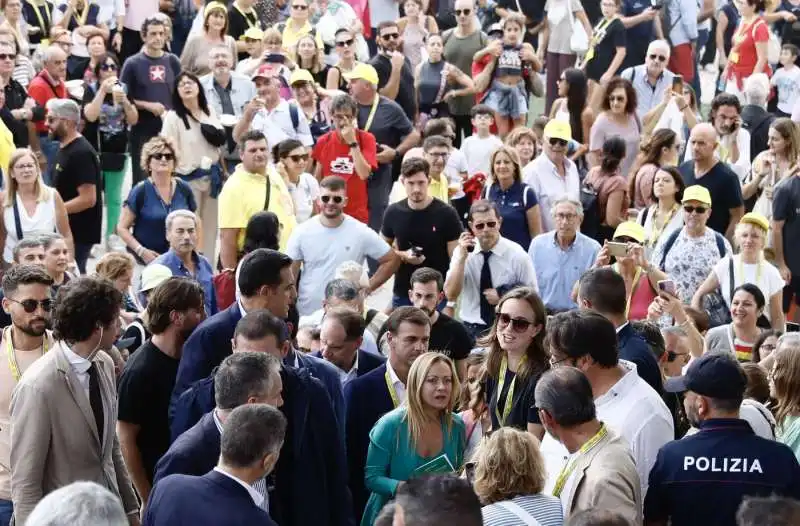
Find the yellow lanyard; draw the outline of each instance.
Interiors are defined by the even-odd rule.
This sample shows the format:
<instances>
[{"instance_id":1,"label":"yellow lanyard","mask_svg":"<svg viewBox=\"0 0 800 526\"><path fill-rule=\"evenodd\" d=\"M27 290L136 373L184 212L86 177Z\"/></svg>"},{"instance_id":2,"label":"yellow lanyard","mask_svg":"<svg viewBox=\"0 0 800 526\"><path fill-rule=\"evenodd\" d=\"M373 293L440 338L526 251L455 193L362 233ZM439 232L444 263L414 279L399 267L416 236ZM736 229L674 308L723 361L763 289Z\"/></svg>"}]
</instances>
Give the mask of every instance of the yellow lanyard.
<instances>
[{"instance_id":1,"label":"yellow lanyard","mask_svg":"<svg viewBox=\"0 0 800 526\"><path fill-rule=\"evenodd\" d=\"M504 426L509 415L513 404L513 398L517 376L516 373L510 384L506 396L502 416L499 411L499 400L504 386L506 373L508 369L507 357L503 356L501 363L497 389L498 394L497 397L498 402L495 408L495 415L500 426ZM523 356L518 365L518 371L526 361L527 357Z\"/></svg>"},{"instance_id":2,"label":"yellow lanyard","mask_svg":"<svg viewBox=\"0 0 800 526\"><path fill-rule=\"evenodd\" d=\"M241 14L248 26L248 28L257 28L256 23L252 22L245 12L242 11L234 1L233 7ZM249 13L253 14L253 9L251 8L249 12Z\"/></svg>"},{"instance_id":3,"label":"yellow lanyard","mask_svg":"<svg viewBox=\"0 0 800 526\"><path fill-rule=\"evenodd\" d=\"M740 280L742 280L742 283L749 282L745 278L744 274L743 265L741 254L737 264L737 269L739 276ZM756 275L754 283L757 287L759 282L762 268L762 261L760 258L756 269ZM729 299L732 301L732 298Z\"/></svg>"},{"instance_id":4,"label":"yellow lanyard","mask_svg":"<svg viewBox=\"0 0 800 526\"><path fill-rule=\"evenodd\" d=\"M634 293L638 284L642 271L641 267L637 266L637 267L629 293L626 293L626 301L625 318L628 319L630 308L631 300ZM617 273L621 275L619 267L617 263L614 264L614 269Z\"/></svg>"},{"instance_id":5,"label":"yellow lanyard","mask_svg":"<svg viewBox=\"0 0 800 526\"><path fill-rule=\"evenodd\" d=\"M608 433L605 424L601 423L601 426L597 433L592 437L579 449L578 454L573 460L573 461L564 466L558 476L553 490L552 495L556 497L560 497L565 485L575 468L579 455L586 453L599 443Z\"/></svg>"},{"instance_id":6,"label":"yellow lanyard","mask_svg":"<svg viewBox=\"0 0 800 526\"><path fill-rule=\"evenodd\" d=\"M390 375L388 369L387 369L384 376L388 391L393 403L393 407L396 408L400 405L399 397L395 388L391 380Z\"/></svg>"},{"instance_id":7,"label":"yellow lanyard","mask_svg":"<svg viewBox=\"0 0 800 526\"><path fill-rule=\"evenodd\" d=\"M369 131L376 113L377 109L379 103L380 95L376 94L369 114L365 125L362 131Z\"/></svg>"},{"instance_id":8,"label":"yellow lanyard","mask_svg":"<svg viewBox=\"0 0 800 526\"><path fill-rule=\"evenodd\" d=\"M72 17L75 21L78 26L81 27L86 24L86 20L87 20L90 8L90 5L87 0L84 11L78 18L75 12L73 12Z\"/></svg>"},{"instance_id":9,"label":"yellow lanyard","mask_svg":"<svg viewBox=\"0 0 800 526\"><path fill-rule=\"evenodd\" d=\"M11 327L8 327L4 332L3 336L6 340L7 344L7 357L10 370L15 381L18 382L22 374L19 369L11 336ZM47 334L45 333L43 340L43 349L42 356L48 351L47 344Z\"/></svg>"},{"instance_id":10,"label":"yellow lanyard","mask_svg":"<svg viewBox=\"0 0 800 526\"><path fill-rule=\"evenodd\" d=\"M600 32L608 26L614 19L605 19L600 21L593 31L589 49L586 54L584 61L584 63L588 63L594 56L595 47L601 42L605 35L604 33L601 38Z\"/></svg>"},{"instance_id":11,"label":"yellow lanyard","mask_svg":"<svg viewBox=\"0 0 800 526\"><path fill-rule=\"evenodd\" d=\"M658 205L654 205L656 206L655 212L653 214L653 233L646 244L651 247L655 247L655 246L666 227L672 219L678 209L677 203L673 205L673 206L668 215L659 228L658 222Z\"/></svg>"},{"instance_id":12,"label":"yellow lanyard","mask_svg":"<svg viewBox=\"0 0 800 526\"><path fill-rule=\"evenodd\" d=\"M38 6L35 0L28 0L29 5L33 8L36 17L40 27L42 35L49 35L49 29L46 25ZM52 19L52 15L51 11L48 7L47 0L42 4L44 4L45 12L47 15L48 24ZM49 39L43 38L41 40L41 45L45 46L49 45Z\"/></svg>"}]
</instances>

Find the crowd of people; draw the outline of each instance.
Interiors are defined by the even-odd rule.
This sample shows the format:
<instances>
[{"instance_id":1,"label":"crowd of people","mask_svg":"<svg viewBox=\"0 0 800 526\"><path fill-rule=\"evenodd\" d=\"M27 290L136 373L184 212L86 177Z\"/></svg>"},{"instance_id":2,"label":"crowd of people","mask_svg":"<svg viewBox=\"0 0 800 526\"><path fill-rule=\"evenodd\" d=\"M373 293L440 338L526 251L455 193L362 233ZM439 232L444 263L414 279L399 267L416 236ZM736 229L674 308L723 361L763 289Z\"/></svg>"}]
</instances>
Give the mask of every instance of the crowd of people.
<instances>
[{"instance_id":1,"label":"crowd of people","mask_svg":"<svg viewBox=\"0 0 800 526\"><path fill-rule=\"evenodd\" d=\"M542 2L490 0L0 0L0 169L2 173L0 360L0 526L239 526L426 526L449 523L464 526L784 526L800 524L800 217L800 5L759 0L549 0Z\"/></svg>"}]
</instances>

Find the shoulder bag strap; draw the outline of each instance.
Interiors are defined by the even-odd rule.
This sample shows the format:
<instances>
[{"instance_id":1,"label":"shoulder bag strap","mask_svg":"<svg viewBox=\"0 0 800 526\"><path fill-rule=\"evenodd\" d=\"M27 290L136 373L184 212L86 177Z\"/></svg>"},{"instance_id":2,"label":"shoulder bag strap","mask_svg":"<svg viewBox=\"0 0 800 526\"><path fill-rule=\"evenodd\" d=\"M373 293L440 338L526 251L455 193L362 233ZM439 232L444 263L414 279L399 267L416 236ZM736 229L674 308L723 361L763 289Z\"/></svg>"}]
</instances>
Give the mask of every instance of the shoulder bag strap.
<instances>
[{"instance_id":1,"label":"shoulder bag strap","mask_svg":"<svg viewBox=\"0 0 800 526\"><path fill-rule=\"evenodd\" d=\"M269 208L271 195L271 185L270 176L268 172L266 175L266 190L265 201L263 210L268 212Z\"/></svg>"},{"instance_id":2,"label":"shoulder bag strap","mask_svg":"<svg viewBox=\"0 0 800 526\"><path fill-rule=\"evenodd\" d=\"M539 522L525 510L520 506L512 501L508 500L509 501L502 501L497 503L498 505L513 514L523 522L527 526L542 526Z\"/></svg>"},{"instance_id":3,"label":"shoulder bag strap","mask_svg":"<svg viewBox=\"0 0 800 526\"><path fill-rule=\"evenodd\" d=\"M23 239L23 231L21 225L21 221L16 194L13 201L13 211L16 233L18 243Z\"/></svg>"},{"instance_id":4,"label":"shoulder bag strap","mask_svg":"<svg viewBox=\"0 0 800 526\"><path fill-rule=\"evenodd\" d=\"M729 301L732 302L735 287L734 284L734 271L733 258L732 254L729 258Z\"/></svg>"}]
</instances>

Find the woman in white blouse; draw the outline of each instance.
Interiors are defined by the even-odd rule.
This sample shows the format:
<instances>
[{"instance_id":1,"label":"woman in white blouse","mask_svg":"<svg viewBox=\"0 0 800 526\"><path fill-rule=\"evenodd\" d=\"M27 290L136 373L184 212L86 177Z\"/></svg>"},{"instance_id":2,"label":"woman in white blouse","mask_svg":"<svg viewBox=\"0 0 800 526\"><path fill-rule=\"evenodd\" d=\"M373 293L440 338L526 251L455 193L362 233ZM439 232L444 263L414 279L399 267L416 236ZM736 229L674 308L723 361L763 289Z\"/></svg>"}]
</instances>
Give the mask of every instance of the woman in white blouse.
<instances>
[{"instance_id":1,"label":"woman in white blouse","mask_svg":"<svg viewBox=\"0 0 800 526\"><path fill-rule=\"evenodd\" d=\"M273 161L279 174L283 177L285 183L293 200L297 224L305 221L318 212L315 204L320 192L319 182L306 170L309 158L309 154L305 146L299 141L295 139L287 139L277 144L273 149Z\"/></svg>"},{"instance_id":2,"label":"woman in white blouse","mask_svg":"<svg viewBox=\"0 0 800 526\"><path fill-rule=\"evenodd\" d=\"M724 258L716 264L708 277L698 289L692 299L692 306L698 308L702 303L703 297L719 288L726 303L730 308L733 290L746 283L750 283L758 287L767 301L763 312L771 327L776 330L784 330L785 318L782 307L782 293L785 283L776 267L764 260L763 250L765 246L769 222L763 215L751 212L742 217L735 230L734 238L740 249L740 253Z\"/></svg>"},{"instance_id":3,"label":"woman in white blouse","mask_svg":"<svg viewBox=\"0 0 800 526\"><path fill-rule=\"evenodd\" d=\"M56 190L44 184L36 156L29 148L19 148L12 153L9 163L8 172L5 177L6 190L3 202L3 220L0 229L0 237L3 241L3 260L6 265L13 263L13 249L21 239L55 231L64 237L70 254L74 256L73 241L66 210L62 199Z\"/></svg>"}]
</instances>

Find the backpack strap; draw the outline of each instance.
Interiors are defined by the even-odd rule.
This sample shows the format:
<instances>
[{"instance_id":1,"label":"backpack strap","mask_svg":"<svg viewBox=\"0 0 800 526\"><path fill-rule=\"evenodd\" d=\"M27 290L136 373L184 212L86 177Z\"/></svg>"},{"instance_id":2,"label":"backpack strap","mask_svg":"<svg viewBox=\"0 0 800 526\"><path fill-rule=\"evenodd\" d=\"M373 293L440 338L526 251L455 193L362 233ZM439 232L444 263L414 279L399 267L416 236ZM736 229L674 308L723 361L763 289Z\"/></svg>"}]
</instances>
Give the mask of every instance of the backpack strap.
<instances>
[{"instance_id":1,"label":"backpack strap","mask_svg":"<svg viewBox=\"0 0 800 526\"><path fill-rule=\"evenodd\" d=\"M21 221L19 209L16 197L15 195L13 203L13 211L15 227L18 242L23 239L23 231L21 225Z\"/></svg>"},{"instance_id":2,"label":"backpack strap","mask_svg":"<svg viewBox=\"0 0 800 526\"><path fill-rule=\"evenodd\" d=\"M732 254L729 258L729 298L731 302L733 298L735 286L734 279L734 274L733 257Z\"/></svg>"},{"instance_id":3,"label":"backpack strap","mask_svg":"<svg viewBox=\"0 0 800 526\"><path fill-rule=\"evenodd\" d=\"M452 35L455 29L456 28L450 28L452 29L448 29L442 33L442 43L443 47L445 46Z\"/></svg>"},{"instance_id":4,"label":"backpack strap","mask_svg":"<svg viewBox=\"0 0 800 526\"><path fill-rule=\"evenodd\" d=\"M650 206L644 208L641 221L641 225L643 228L645 224L648 217Z\"/></svg>"},{"instance_id":5,"label":"backpack strap","mask_svg":"<svg viewBox=\"0 0 800 526\"><path fill-rule=\"evenodd\" d=\"M299 110L297 105L293 102L289 102L289 108L290 116L292 123L294 131L297 132L299 124Z\"/></svg>"},{"instance_id":6,"label":"backpack strap","mask_svg":"<svg viewBox=\"0 0 800 526\"><path fill-rule=\"evenodd\" d=\"M667 256L682 230L681 229L677 229L672 232L666 240L663 247L662 252L662 256L659 268L665 272L665 264Z\"/></svg>"},{"instance_id":7,"label":"backpack strap","mask_svg":"<svg viewBox=\"0 0 800 526\"><path fill-rule=\"evenodd\" d=\"M719 233L715 231L715 239L720 258L724 258L727 253L725 245L725 238Z\"/></svg>"}]
</instances>

